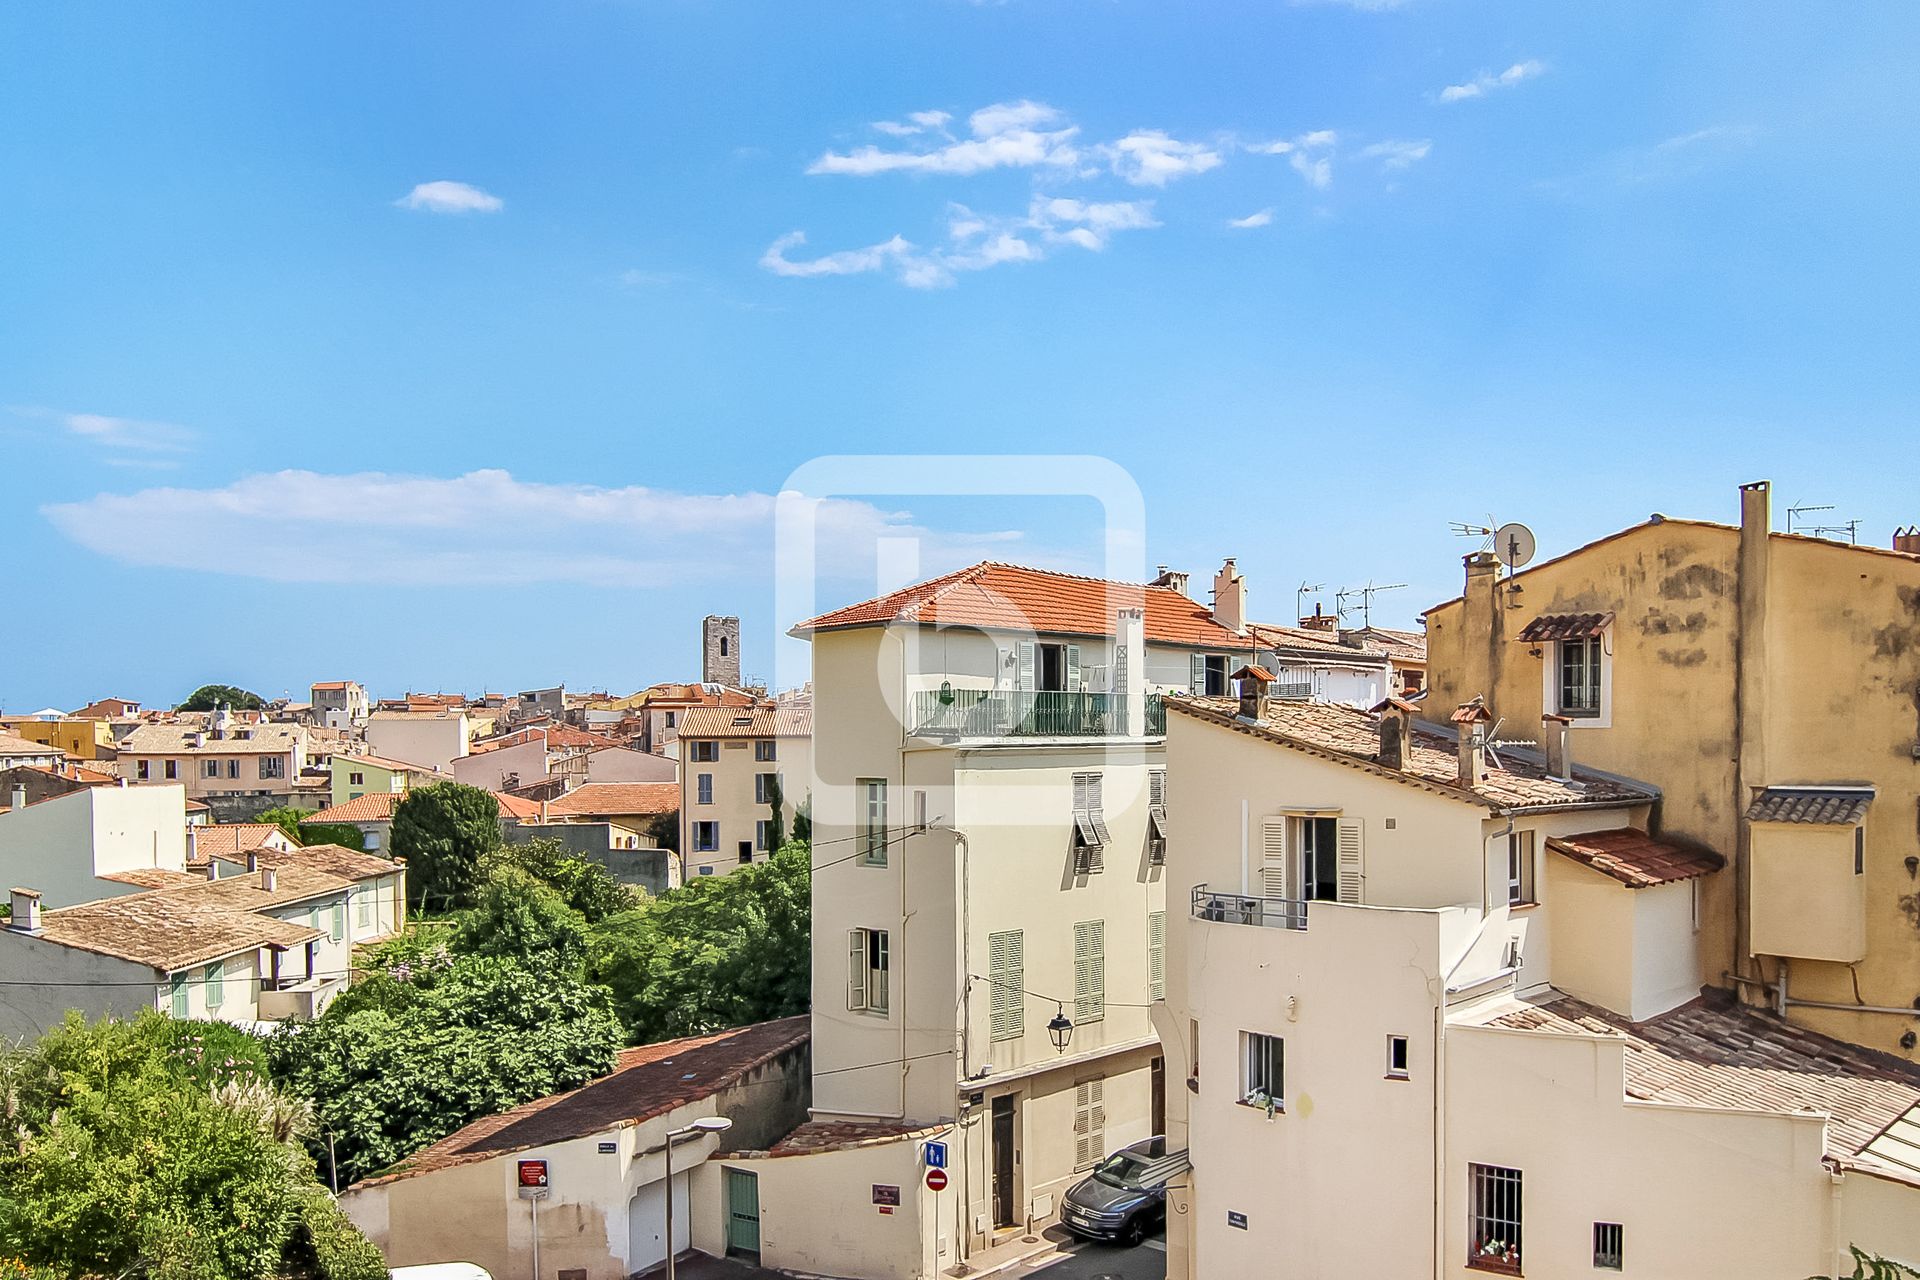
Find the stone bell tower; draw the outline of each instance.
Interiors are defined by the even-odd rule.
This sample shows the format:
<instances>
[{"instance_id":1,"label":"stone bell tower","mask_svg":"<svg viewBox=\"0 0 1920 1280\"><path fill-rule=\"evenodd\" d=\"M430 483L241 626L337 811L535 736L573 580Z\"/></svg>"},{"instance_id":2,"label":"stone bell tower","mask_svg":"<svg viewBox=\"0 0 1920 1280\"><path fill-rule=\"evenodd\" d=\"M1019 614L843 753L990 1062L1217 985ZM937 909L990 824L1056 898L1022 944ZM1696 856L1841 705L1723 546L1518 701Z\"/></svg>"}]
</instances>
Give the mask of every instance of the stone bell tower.
<instances>
[{"instance_id":1,"label":"stone bell tower","mask_svg":"<svg viewBox=\"0 0 1920 1280\"><path fill-rule=\"evenodd\" d=\"M740 622L738 617L708 615L703 621L702 682L715 683L737 688L741 685Z\"/></svg>"}]
</instances>

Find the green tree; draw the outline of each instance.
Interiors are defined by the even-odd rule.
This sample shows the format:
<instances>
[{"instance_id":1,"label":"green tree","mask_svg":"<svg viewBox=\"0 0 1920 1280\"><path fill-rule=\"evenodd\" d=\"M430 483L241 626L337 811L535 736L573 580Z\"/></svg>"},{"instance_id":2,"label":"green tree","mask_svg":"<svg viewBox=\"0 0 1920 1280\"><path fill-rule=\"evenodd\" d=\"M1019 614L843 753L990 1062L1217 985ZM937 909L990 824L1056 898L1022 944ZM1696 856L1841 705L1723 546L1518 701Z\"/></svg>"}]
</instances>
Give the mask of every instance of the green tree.
<instances>
[{"instance_id":1,"label":"green tree","mask_svg":"<svg viewBox=\"0 0 1920 1280\"><path fill-rule=\"evenodd\" d=\"M458 956L416 984L411 973L398 965L361 986L385 985L385 996L337 1000L322 1017L300 1028L280 1031L268 1041L276 1079L317 1104L316 1154L332 1136L341 1185L384 1169L478 1118L583 1083L612 1069L620 1039L606 992L565 971L493 956Z\"/></svg>"},{"instance_id":2,"label":"green tree","mask_svg":"<svg viewBox=\"0 0 1920 1280\"><path fill-rule=\"evenodd\" d=\"M362 830L350 823L309 823L301 823L299 840L307 846L326 844L338 845L356 851L364 851L366 847L366 836Z\"/></svg>"},{"instance_id":3,"label":"green tree","mask_svg":"<svg viewBox=\"0 0 1920 1280\"><path fill-rule=\"evenodd\" d=\"M586 953L587 920L566 903L558 893L522 870L503 867L490 875L476 905L460 915L450 946L455 953L511 959L534 969L555 968L575 973Z\"/></svg>"},{"instance_id":4,"label":"green tree","mask_svg":"<svg viewBox=\"0 0 1920 1280\"><path fill-rule=\"evenodd\" d=\"M156 1280L256 1280L296 1276L327 1280L370 1280L384 1273L365 1264L379 1254L346 1223L329 1223L328 1259L316 1266L298 1258L316 1195L325 1200L302 1140L312 1108L266 1083L261 1045L237 1029L217 1024L177 1022L150 1011L131 1021L106 1020L90 1026L76 1013L31 1047L0 1054L0 1111L7 1115L8 1141L0 1146L0 1254L55 1275L139 1275Z\"/></svg>"},{"instance_id":5,"label":"green tree","mask_svg":"<svg viewBox=\"0 0 1920 1280\"><path fill-rule=\"evenodd\" d=\"M297 844L309 843L302 834L302 822L316 810L304 809L288 805L265 809L258 814L254 821L276 825L290 840Z\"/></svg>"},{"instance_id":6,"label":"green tree","mask_svg":"<svg viewBox=\"0 0 1920 1280\"><path fill-rule=\"evenodd\" d=\"M747 865L725 876L704 877L667 893L643 909L607 919L594 932L587 973L609 989L630 1043L646 1043L805 1012L810 1003L810 848L789 842L764 863Z\"/></svg>"},{"instance_id":7,"label":"green tree","mask_svg":"<svg viewBox=\"0 0 1920 1280\"><path fill-rule=\"evenodd\" d=\"M786 843L786 830L783 792L778 773L771 775L768 791L768 802L770 810L770 823L767 844L769 848L777 850Z\"/></svg>"},{"instance_id":8,"label":"green tree","mask_svg":"<svg viewBox=\"0 0 1920 1280\"><path fill-rule=\"evenodd\" d=\"M391 841L392 855L406 864L409 894L415 906L430 910L458 910L473 904L483 880L482 860L501 844L498 803L490 791L454 782L442 782L411 790L395 805Z\"/></svg>"},{"instance_id":9,"label":"green tree","mask_svg":"<svg viewBox=\"0 0 1920 1280\"><path fill-rule=\"evenodd\" d=\"M811 846L811 797L807 796L796 808L791 836L793 842Z\"/></svg>"},{"instance_id":10,"label":"green tree","mask_svg":"<svg viewBox=\"0 0 1920 1280\"><path fill-rule=\"evenodd\" d=\"M488 878L508 869L526 874L560 895L565 902L592 924L644 904L644 891L618 881L606 867L570 852L562 842L548 836L504 845L488 856L482 869Z\"/></svg>"},{"instance_id":11,"label":"green tree","mask_svg":"<svg viewBox=\"0 0 1920 1280\"><path fill-rule=\"evenodd\" d=\"M264 700L252 692L228 684L210 684L199 687L175 708L180 711L211 711L221 706L236 710L259 710L265 706Z\"/></svg>"}]
</instances>

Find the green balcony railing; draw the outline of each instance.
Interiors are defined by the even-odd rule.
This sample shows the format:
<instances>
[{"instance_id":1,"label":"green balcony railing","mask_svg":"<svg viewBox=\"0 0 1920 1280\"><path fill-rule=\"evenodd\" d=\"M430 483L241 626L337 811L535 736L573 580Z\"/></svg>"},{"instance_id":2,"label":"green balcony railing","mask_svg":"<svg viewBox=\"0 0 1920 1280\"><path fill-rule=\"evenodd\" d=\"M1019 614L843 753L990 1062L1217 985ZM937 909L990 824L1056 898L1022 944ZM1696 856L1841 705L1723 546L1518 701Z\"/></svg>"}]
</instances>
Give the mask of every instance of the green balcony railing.
<instances>
[{"instance_id":1,"label":"green balcony railing","mask_svg":"<svg viewBox=\"0 0 1920 1280\"><path fill-rule=\"evenodd\" d=\"M924 736L969 738L1126 736L1133 732L1127 724L1125 702L1119 695L1091 692L976 690L924 690L913 694L912 733ZM1145 725L1142 731L1148 737L1165 735L1166 711L1160 695L1148 693L1145 697Z\"/></svg>"}]
</instances>

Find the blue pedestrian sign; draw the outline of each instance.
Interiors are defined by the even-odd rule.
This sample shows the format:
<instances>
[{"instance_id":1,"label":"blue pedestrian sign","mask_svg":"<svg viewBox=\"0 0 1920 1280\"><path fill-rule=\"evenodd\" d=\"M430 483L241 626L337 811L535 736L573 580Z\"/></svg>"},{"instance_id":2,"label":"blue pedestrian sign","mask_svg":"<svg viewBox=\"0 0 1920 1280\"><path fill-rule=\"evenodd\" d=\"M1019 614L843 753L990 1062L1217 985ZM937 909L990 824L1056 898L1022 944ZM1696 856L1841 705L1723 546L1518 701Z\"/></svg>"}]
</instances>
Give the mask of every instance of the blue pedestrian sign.
<instances>
[{"instance_id":1,"label":"blue pedestrian sign","mask_svg":"<svg viewBox=\"0 0 1920 1280\"><path fill-rule=\"evenodd\" d=\"M942 1169L947 1167L948 1148L946 1142L934 1141L928 1141L923 1144L923 1158L926 1167Z\"/></svg>"}]
</instances>

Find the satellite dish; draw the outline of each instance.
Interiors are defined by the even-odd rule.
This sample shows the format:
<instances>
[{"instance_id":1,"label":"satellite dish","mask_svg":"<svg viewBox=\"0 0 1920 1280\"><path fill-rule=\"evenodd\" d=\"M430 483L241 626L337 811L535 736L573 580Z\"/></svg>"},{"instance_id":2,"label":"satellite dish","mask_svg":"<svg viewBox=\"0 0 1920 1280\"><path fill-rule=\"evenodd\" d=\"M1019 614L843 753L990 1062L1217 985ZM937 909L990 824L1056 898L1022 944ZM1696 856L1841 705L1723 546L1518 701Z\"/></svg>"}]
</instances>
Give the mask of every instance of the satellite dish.
<instances>
[{"instance_id":1,"label":"satellite dish","mask_svg":"<svg viewBox=\"0 0 1920 1280\"><path fill-rule=\"evenodd\" d=\"M1495 531L1493 547L1497 558L1508 567L1509 571L1516 571L1530 562L1536 553L1537 546L1535 536L1526 525L1515 522L1504 524Z\"/></svg>"}]
</instances>

